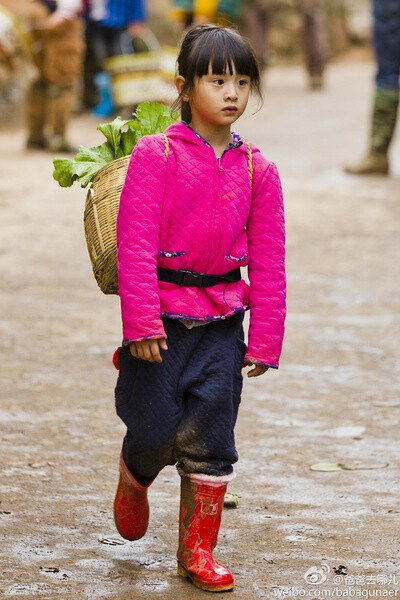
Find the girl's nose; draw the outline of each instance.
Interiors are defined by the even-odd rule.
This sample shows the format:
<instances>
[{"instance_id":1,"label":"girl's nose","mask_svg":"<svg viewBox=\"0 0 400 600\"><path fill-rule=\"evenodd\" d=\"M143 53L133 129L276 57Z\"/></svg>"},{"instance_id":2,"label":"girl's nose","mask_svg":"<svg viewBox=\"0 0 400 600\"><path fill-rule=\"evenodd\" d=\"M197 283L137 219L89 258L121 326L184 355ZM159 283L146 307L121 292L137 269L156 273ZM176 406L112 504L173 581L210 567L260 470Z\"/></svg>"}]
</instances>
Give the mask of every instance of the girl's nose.
<instances>
[{"instance_id":1,"label":"girl's nose","mask_svg":"<svg viewBox=\"0 0 400 600\"><path fill-rule=\"evenodd\" d=\"M230 86L226 91L226 92L225 96L227 100L237 100L238 95L234 86Z\"/></svg>"}]
</instances>

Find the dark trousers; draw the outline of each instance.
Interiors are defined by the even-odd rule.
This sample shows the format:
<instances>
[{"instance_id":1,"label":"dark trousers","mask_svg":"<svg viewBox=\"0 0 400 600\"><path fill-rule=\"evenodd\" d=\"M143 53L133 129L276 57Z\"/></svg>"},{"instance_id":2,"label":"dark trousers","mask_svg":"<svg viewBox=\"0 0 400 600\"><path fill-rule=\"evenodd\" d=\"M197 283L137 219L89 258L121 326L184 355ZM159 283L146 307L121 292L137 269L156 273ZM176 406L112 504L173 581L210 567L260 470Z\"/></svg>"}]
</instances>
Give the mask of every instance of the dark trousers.
<instances>
[{"instance_id":1,"label":"dark trousers","mask_svg":"<svg viewBox=\"0 0 400 600\"><path fill-rule=\"evenodd\" d=\"M153 363L132 357L129 347L123 347L120 356L120 370L115 392L117 414L127 426L127 431L123 444L123 457L132 474L142 479L152 479L164 466L176 464L180 472L186 474L199 473L217 476L227 475L233 472L232 464L239 460L235 446L234 431L240 400L242 385L241 367L246 348L243 338L243 313L232 317L188 330L179 320L163 318L167 335L168 351L162 351L163 363Z\"/></svg>"},{"instance_id":2,"label":"dark trousers","mask_svg":"<svg viewBox=\"0 0 400 600\"><path fill-rule=\"evenodd\" d=\"M400 4L399 0L373 0L374 27L373 38L377 66L376 83L378 88L395 89L399 89L400 63Z\"/></svg>"},{"instance_id":3,"label":"dark trousers","mask_svg":"<svg viewBox=\"0 0 400 600\"><path fill-rule=\"evenodd\" d=\"M126 27L124 28L118 28L108 27L94 21L88 21L86 25L85 37L86 43L86 52L84 62L83 85L83 103L89 108L94 107L99 101L99 95L94 80L95 75L100 72L105 70L104 63L106 59L119 55L133 52L132 41Z\"/></svg>"}]
</instances>

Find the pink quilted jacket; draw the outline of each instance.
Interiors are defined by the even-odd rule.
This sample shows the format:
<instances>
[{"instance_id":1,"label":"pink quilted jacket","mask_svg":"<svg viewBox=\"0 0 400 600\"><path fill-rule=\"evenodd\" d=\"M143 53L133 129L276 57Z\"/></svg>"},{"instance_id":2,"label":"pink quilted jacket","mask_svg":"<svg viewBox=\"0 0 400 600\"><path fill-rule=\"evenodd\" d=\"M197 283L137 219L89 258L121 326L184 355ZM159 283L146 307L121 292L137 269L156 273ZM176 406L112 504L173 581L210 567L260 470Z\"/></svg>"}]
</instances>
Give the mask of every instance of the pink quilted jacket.
<instances>
[{"instance_id":1,"label":"pink quilted jacket","mask_svg":"<svg viewBox=\"0 0 400 600\"><path fill-rule=\"evenodd\" d=\"M246 361L277 368L283 340L285 312L284 221L281 185L276 166L264 158L258 149L252 146L253 166L253 181L251 186L248 166L247 147L244 143L226 150L220 159L216 158L214 150L191 129L183 123L176 123L165 130L169 143L169 154L165 157L165 143L162 135L146 136L139 141L133 151L121 196L117 227L119 281L124 343L166 336L160 316L211 321L222 319L250 308L250 320ZM249 285L243 280L231 283L225 281L208 288L186 287L157 280L157 266L176 270L183 269L219 275L238 267L248 266Z\"/></svg>"}]
</instances>

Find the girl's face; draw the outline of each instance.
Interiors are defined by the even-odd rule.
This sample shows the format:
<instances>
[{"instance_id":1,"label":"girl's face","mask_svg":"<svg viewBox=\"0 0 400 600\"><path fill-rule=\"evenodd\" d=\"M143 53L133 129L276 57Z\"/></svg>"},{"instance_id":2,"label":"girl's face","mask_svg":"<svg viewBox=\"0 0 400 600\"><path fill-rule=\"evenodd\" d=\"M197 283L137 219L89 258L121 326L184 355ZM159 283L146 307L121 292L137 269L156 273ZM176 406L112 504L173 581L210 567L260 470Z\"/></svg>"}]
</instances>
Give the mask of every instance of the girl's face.
<instances>
[{"instance_id":1,"label":"girl's face","mask_svg":"<svg viewBox=\"0 0 400 600\"><path fill-rule=\"evenodd\" d=\"M206 75L195 79L195 84L193 89L187 95L187 100L190 105L192 116L192 123L202 123L206 125L226 127L229 128L243 113L247 105L249 97L251 80L249 76L237 74L235 70L232 75L228 72L221 74L214 74L210 72ZM182 99L186 100L186 96Z\"/></svg>"}]
</instances>

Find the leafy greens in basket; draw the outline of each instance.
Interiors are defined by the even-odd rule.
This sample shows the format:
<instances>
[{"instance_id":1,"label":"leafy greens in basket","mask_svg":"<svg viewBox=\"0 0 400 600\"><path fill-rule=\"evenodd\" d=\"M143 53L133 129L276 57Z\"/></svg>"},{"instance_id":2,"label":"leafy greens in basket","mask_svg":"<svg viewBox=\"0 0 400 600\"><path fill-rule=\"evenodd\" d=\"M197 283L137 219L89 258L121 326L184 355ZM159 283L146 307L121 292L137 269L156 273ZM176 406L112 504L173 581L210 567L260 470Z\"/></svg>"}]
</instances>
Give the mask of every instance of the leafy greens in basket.
<instances>
[{"instance_id":1,"label":"leafy greens in basket","mask_svg":"<svg viewBox=\"0 0 400 600\"><path fill-rule=\"evenodd\" d=\"M73 159L61 158L56 158L52 161L54 165L53 178L63 187L70 187L76 181L84 188L91 182L99 169L109 162L131 154L134 147L139 139L144 136L163 132L168 126L177 121L178 113L173 111L166 105L154 102L146 102L139 104L132 120L124 120L117 116L112 122L98 125L97 129L102 132L106 139L103 144L87 148L83 146L78 146L78 152Z\"/></svg>"}]
</instances>

